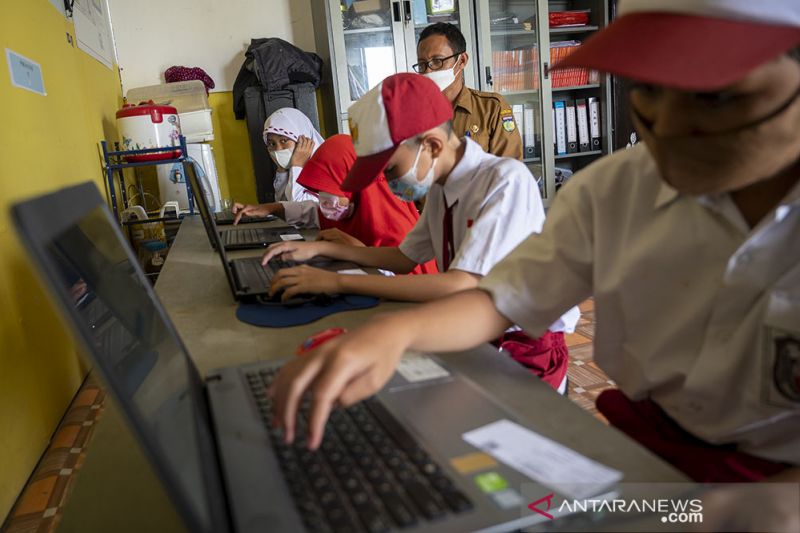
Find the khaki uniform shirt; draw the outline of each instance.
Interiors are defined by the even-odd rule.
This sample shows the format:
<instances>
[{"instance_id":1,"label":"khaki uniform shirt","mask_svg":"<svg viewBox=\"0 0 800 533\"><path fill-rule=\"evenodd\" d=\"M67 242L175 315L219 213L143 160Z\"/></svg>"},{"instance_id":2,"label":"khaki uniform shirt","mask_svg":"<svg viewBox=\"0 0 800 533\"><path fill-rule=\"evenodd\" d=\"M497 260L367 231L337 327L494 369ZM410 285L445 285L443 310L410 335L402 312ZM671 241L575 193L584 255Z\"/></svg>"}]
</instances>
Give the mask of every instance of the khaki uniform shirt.
<instances>
[{"instance_id":1,"label":"khaki uniform shirt","mask_svg":"<svg viewBox=\"0 0 800 533\"><path fill-rule=\"evenodd\" d=\"M484 92L471 89L465 86L454 102L454 131L459 137L467 136L480 145L483 150L494 155L502 157L508 157L521 160L523 155L521 135L515 122L511 107L500 94L491 92Z\"/></svg>"}]
</instances>

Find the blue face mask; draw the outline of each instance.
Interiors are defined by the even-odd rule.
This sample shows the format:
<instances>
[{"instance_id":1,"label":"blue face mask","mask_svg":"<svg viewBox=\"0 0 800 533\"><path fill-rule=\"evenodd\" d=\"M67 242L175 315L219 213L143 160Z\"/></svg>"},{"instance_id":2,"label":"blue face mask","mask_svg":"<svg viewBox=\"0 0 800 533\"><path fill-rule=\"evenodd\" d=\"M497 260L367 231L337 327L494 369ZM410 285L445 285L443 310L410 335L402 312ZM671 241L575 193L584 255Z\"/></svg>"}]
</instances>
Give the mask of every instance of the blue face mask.
<instances>
[{"instance_id":1,"label":"blue face mask","mask_svg":"<svg viewBox=\"0 0 800 533\"><path fill-rule=\"evenodd\" d=\"M430 169L421 182L417 180L417 166L423 146L420 141L419 148L414 163L407 173L397 179L387 180L389 188L395 196L404 201L417 201L422 199L428 192L433 182L435 165L438 158L434 158Z\"/></svg>"}]
</instances>

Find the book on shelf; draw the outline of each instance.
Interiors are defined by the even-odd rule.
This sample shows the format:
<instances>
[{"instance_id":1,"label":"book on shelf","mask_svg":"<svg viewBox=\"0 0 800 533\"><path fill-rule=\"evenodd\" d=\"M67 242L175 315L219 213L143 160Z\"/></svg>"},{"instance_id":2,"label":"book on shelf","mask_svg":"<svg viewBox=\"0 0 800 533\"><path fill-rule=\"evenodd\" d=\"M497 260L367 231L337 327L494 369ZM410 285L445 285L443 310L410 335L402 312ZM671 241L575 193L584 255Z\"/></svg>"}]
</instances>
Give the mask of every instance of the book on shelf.
<instances>
[{"instance_id":1,"label":"book on shelf","mask_svg":"<svg viewBox=\"0 0 800 533\"><path fill-rule=\"evenodd\" d=\"M523 135L523 157L527 159L535 157L535 129L534 106L523 106L523 127L522 131Z\"/></svg>"}]
</instances>

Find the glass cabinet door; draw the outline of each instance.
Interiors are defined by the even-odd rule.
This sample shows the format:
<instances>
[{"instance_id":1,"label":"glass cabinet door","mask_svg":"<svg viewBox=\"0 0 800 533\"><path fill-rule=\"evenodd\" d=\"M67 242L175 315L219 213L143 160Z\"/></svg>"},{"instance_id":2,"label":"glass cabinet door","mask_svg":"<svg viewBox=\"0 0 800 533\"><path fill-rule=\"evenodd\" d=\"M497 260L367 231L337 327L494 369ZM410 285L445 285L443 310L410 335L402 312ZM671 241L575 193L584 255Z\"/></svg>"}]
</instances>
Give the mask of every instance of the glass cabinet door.
<instances>
[{"instance_id":1,"label":"glass cabinet door","mask_svg":"<svg viewBox=\"0 0 800 533\"><path fill-rule=\"evenodd\" d=\"M523 141L523 159L539 182L544 196L546 192L543 186L545 173L542 162L543 122L542 110L544 98L549 98L549 92L543 91L540 75L542 41L538 27L539 21L538 2L533 0L478 0L478 42L481 61L478 70L481 89L501 93L510 104Z\"/></svg>"},{"instance_id":2,"label":"glass cabinet door","mask_svg":"<svg viewBox=\"0 0 800 533\"><path fill-rule=\"evenodd\" d=\"M398 0L331 0L335 6L332 23L335 29L339 25L344 40L335 39L334 48L343 47L336 52L340 103L343 111L386 77L400 71L404 71L406 62L403 44L402 6Z\"/></svg>"},{"instance_id":3,"label":"glass cabinet door","mask_svg":"<svg viewBox=\"0 0 800 533\"><path fill-rule=\"evenodd\" d=\"M412 72L412 67L417 61L416 50L420 35L426 27L439 22L449 23L457 26L465 37L466 43L466 51L470 58L465 71L465 79L468 86L475 88L477 85L474 73L474 49L473 40L471 0L405 0L403 4L404 10L404 21L406 25L406 54L407 60L406 71Z\"/></svg>"}]
</instances>

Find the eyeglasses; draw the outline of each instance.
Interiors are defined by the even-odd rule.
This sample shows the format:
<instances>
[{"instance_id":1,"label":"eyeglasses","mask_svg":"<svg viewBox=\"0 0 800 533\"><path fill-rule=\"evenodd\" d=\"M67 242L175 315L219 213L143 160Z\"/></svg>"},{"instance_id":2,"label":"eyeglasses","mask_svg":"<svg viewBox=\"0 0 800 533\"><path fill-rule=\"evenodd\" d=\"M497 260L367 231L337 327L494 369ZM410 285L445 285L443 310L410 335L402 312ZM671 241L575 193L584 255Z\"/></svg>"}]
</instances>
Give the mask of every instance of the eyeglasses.
<instances>
[{"instance_id":1,"label":"eyeglasses","mask_svg":"<svg viewBox=\"0 0 800 533\"><path fill-rule=\"evenodd\" d=\"M465 52L458 52L452 55L442 58L434 58L428 61L420 62L411 66L416 73L423 73L426 69L429 71L435 71L440 70L443 66L445 61L460 55Z\"/></svg>"}]
</instances>

